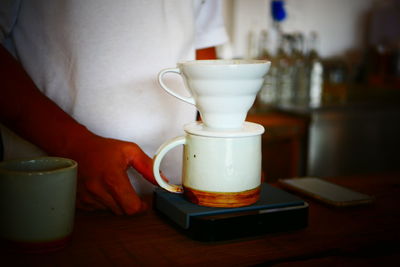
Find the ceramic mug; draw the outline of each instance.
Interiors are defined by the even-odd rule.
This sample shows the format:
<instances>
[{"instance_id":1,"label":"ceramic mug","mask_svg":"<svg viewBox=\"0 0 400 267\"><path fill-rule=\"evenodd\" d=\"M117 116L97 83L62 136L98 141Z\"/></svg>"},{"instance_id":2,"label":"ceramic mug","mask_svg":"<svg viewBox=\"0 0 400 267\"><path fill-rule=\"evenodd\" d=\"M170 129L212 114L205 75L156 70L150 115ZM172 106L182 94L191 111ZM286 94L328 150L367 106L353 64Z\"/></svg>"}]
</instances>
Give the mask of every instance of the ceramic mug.
<instances>
[{"instance_id":1,"label":"ceramic mug","mask_svg":"<svg viewBox=\"0 0 400 267\"><path fill-rule=\"evenodd\" d=\"M185 126L186 135L175 138L163 144L159 149L154 158L153 165L153 170L156 180L161 187L173 193L183 193L188 200L198 205L216 207L235 207L246 206L254 203L259 199L261 179L261 136L264 131L263 126L253 123L245 122L243 129L239 132L231 131L214 131L206 130L203 124L196 122ZM164 156L173 148L180 145L184 146L183 158L182 185L176 185L166 182L160 175L160 164Z\"/></svg>"},{"instance_id":2,"label":"ceramic mug","mask_svg":"<svg viewBox=\"0 0 400 267\"><path fill-rule=\"evenodd\" d=\"M77 163L70 159L54 157L39 157L41 158L14 160L0 162L0 237L4 243L13 248L27 252L43 252L56 250L62 248L68 243L73 229L75 209L77 174Z\"/></svg>"},{"instance_id":3,"label":"ceramic mug","mask_svg":"<svg viewBox=\"0 0 400 267\"><path fill-rule=\"evenodd\" d=\"M179 99L193 105L198 109L205 126L216 129L237 129L241 128L248 112L255 100L256 96L263 84L265 76L270 66L270 62L263 60L197 60L177 63L177 68L170 68L162 70L158 76L159 85L170 94ZM166 85L163 80L166 73L173 73L181 75L184 81L186 87L192 96L187 97L180 95Z\"/></svg>"}]
</instances>

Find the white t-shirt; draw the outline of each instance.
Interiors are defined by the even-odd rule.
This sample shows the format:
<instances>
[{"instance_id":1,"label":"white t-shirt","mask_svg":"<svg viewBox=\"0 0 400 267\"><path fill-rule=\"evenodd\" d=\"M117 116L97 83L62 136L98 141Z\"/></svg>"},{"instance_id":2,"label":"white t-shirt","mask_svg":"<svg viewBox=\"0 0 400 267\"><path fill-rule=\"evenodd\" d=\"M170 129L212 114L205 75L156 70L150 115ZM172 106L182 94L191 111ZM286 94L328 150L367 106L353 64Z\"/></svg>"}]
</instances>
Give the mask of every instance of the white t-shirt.
<instances>
[{"instance_id":1,"label":"white t-shirt","mask_svg":"<svg viewBox=\"0 0 400 267\"><path fill-rule=\"evenodd\" d=\"M13 52L40 90L79 122L95 133L102 136L135 142L151 157L162 143L173 137L183 134L183 125L194 120L196 112L194 107L167 94L157 83L157 74L162 68L175 67L177 61L195 59L195 49L222 44L227 39L221 15L221 6L219 1L158 0L84 0L34 0L4 1L0 6L0 18L1 36L9 50ZM181 173L181 151L173 151L173 155L167 157L162 167L163 172L173 180L179 180ZM188 94L179 75L168 75L167 83L178 92ZM143 192L139 185L135 185L136 189ZM3 14L14 14L7 17Z\"/></svg>"}]
</instances>

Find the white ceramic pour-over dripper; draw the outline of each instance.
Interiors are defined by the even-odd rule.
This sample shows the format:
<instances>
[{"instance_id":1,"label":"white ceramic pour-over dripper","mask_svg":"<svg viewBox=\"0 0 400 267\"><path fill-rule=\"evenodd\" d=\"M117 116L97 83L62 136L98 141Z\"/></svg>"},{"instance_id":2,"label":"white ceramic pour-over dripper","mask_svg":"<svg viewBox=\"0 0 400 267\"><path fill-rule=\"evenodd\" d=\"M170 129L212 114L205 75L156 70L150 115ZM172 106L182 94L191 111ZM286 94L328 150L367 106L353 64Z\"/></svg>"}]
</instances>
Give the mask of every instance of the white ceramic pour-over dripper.
<instances>
[{"instance_id":1,"label":"white ceramic pour-over dripper","mask_svg":"<svg viewBox=\"0 0 400 267\"><path fill-rule=\"evenodd\" d=\"M239 129L241 128L249 110L253 104L257 94L261 88L270 66L270 62L265 60L197 60L178 63L176 68L163 69L158 76L159 85L170 94L186 102L196 106L200 113L202 120L207 127L217 129ZM183 77L185 84L191 95L190 97L185 97L168 88L162 79L166 73L174 73L179 74Z\"/></svg>"}]
</instances>

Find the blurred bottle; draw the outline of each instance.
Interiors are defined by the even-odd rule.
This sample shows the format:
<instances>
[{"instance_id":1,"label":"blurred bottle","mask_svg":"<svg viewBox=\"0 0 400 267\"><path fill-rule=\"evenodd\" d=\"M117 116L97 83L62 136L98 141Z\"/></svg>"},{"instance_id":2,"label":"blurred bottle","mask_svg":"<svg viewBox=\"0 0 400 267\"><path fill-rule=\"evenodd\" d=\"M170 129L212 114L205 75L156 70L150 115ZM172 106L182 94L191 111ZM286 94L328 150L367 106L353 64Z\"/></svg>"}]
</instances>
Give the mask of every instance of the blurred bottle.
<instances>
[{"instance_id":1,"label":"blurred bottle","mask_svg":"<svg viewBox=\"0 0 400 267\"><path fill-rule=\"evenodd\" d=\"M259 51L255 52L257 46L255 35L254 33L250 33L248 45L249 49L247 54L249 58L257 58L271 61L271 66L265 78L263 86L256 99L256 103L253 107L253 111L260 112L268 110L273 105L277 103L280 98L280 92L281 88L277 84L282 83L282 79L280 77L280 68L287 64L285 59L281 58L283 62L279 62L275 52L278 46L281 46L282 38L282 34L281 23L286 19L285 2L284 0L270 0L271 8L272 28L268 30L262 30L259 37L258 50ZM283 51L278 55L283 56ZM288 85L284 87L290 87L288 80Z\"/></svg>"},{"instance_id":2,"label":"blurred bottle","mask_svg":"<svg viewBox=\"0 0 400 267\"><path fill-rule=\"evenodd\" d=\"M247 59L256 59L258 56L258 48L257 37L258 37L255 31L251 29L248 35L248 42L247 49L248 47L247 55Z\"/></svg>"},{"instance_id":3,"label":"blurred bottle","mask_svg":"<svg viewBox=\"0 0 400 267\"><path fill-rule=\"evenodd\" d=\"M281 27L281 23L286 19L285 2L286 1L280 0L272 0L271 3L271 14L274 25L275 28L280 32L282 32Z\"/></svg>"},{"instance_id":4,"label":"blurred bottle","mask_svg":"<svg viewBox=\"0 0 400 267\"><path fill-rule=\"evenodd\" d=\"M292 90L293 94L293 103L299 105L308 105L309 93L309 68L306 56L305 55L304 37L302 33L297 32L292 35L291 42L292 52L293 70L293 74L292 80L293 78L292 86L293 86Z\"/></svg>"},{"instance_id":5,"label":"blurred bottle","mask_svg":"<svg viewBox=\"0 0 400 267\"><path fill-rule=\"evenodd\" d=\"M332 58L334 59L324 60L324 81L322 99L323 104L341 104L347 101L349 82L349 69L346 63L343 59L337 58Z\"/></svg>"},{"instance_id":6,"label":"blurred bottle","mask_svg":"<svg viewBox=\"0 0 400 267\"><path fill-rule=\"evenodd\" d=\"M293 86L293 63L291 41L291 35L287 34L283 34L278 49L276 57L277 73L277 81L276 85L277 89L278 103L284 105L291 104L294 97Z\"/></svg>"},{"instance_id":7,"label":"blurred bottle","mask_svg":"<svg viewBox=\"0 0 400 267\"><path fill-rule=\"evenodd\" d=\"M309 105L312 107L317 107L322 104L323 82L323 75L324 71L322 61L319 55L319 40L317 32L312 32L308 40L308 50L309 85Z\"/></svg>"},{"instance_id":8,"label":"blurred bottle","mask_svg":"<svg viewBox=\"0 0 400 267\"><path fill-rule=\"evenodd\" d=\"M267 60L271 61L271 65L269 71L265 77L264 84L258 95L257 100L258 107L260 111L268 109L270 105L277 102L277 67L275 58L270 51L270 41L268 33L266 30L261 32L260 43L259 59Z\"/></svg>"},{"instance_id":9,"label":"blurred bottle","mask_svg":"<svg viewBox=\"0 0 400 267\"><path fill-rule=\"evenodd\" d=\"M396 0L387 0L385 1L375 1L370 18L369 25L368 42L369 48L366 55L366 77L364 78L369 85L375 88L388 89L400 89L400 5L400 1Z\"/></svg>"},{"instance_id":10,"label":"blurred bottle","mask_svg":"<svg viewBox=\"0 0 400 267\"><path fill-rule=\"evenodd\" d=\"M272 26L269 32L272 35L267 37L273 42L271 42L273 49L271 50L274 55L276 55L280 45L282 41L283 35L282 25L286 19L285 1L281 0L271 0L271 12Z\"/></svg>"},{"instance_id":11,"label":"blurred bottle","mask_svg":"<svg viewBox=\"0 0 400 267\"><path fill-rule=\"evenodd\" d=\"M293 69L291 40L291 36L283 33L282 28L282 24L285 20L287 16L285 8L285 0L271 0L271 13L273 24L273 29L276 34L276 39L278 43L277 48L276 55L274 61L276 68L275 82L276 86L275 101L278 105L285 105L290 104L293 98Z\"/></svg>"}]
</instances>

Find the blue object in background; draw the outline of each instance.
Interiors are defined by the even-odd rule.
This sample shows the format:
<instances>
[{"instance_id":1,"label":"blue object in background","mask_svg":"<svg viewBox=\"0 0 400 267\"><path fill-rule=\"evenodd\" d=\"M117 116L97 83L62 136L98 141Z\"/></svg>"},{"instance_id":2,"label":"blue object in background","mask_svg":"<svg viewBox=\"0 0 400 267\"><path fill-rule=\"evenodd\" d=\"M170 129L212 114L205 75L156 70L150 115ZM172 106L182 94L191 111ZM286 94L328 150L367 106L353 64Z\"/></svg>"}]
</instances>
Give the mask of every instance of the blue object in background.
<instances>
[{"instance_id":1,"label":"blue object in background","mask_svg":"<svg viewBox=\"0 0 400 267\"><path fill-rule=\"evenodd\" d=\"M286 12L284 7L285 3L283 0L272 0L271 3L271 8L272 16L273 20L279 22L283 21L286 17Z\"/></svg>"}]
</instances>

